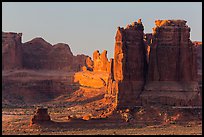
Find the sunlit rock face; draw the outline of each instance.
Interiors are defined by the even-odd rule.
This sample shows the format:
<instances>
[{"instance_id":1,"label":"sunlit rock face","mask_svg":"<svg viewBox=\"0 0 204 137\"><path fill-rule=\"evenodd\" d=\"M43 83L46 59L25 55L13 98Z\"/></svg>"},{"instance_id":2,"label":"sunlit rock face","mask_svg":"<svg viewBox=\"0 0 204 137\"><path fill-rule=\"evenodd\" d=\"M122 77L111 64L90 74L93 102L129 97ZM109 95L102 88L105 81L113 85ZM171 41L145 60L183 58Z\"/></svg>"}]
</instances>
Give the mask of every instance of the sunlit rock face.
<instances>
[{"instance_id":1,"label":"sunlit rock face","mask_svg":"<svg viewBox=\"0 0 204 137\"><path fill-rule=\"evenodd\" d=\"M108 72L110 63L108 60L107 55L107 51L105 50L100 54L98 50L96 50L95 52L94 50L93 57L93 71L97 72L98 71L104 72Z\"/></svg>"},{"instance_id":2,"label":"sunlit rock face","mask_svg":"<svg viewBox=\"0 0 204 137\"><path fill-rule=\"evenodd\" d=\"M84 72L79 72L75 73L74 78L74 82L78 83L81 87L96 88L105 88L107 84L108 78L108 73L104 72L96 72L90 71L86 71Z\"/></svg>"},{"instance_id":3,"label":"sunlit rock face","mask_svg":"<svg viewBox=\"0 0 204 137\"><path fill-rule=\"evenodd\" d=\"M145 44L143 40L144 35L143 31L144 29L141 20L138 20L138 22L134 22L130 25L128 25L125 29L123 28L118 27L118 29L116 33L115 42L114 58L113 65L113 72L114 74L112 80L112 81L108 83L113 86L108 86L108 93L112 93L116 94L117 102L117 106L118 108L125 107L133 107L137 104L139 104L139 96L142 90L144 85L145 75L147 65L146 56Z\"/></svg>"},{"instance_id":4,"label":"sunlit rock face","mask_svg":"<svg viewBox=\"0 0 204 137\"><path fill-rule=\"evenodd\" d=\"M92 57L87 57L86 60L86 64L85 65L87 69L87 70L92 71L93 71L93 65L94 63L92 59L90 58Z\"/></svg>"},{"instance_id":5,"label":"sunlit rock face","mask_svg":"<svg viewBox=\"0 0 204 137\"><path fill-rule=\"evenodd\" d=\"M22 35L21 33L3 32L2 33L2 70L20 69L22 68L22 49L21 45L22 45L21 41Z\"/></svg>"},{"instance_id":6,"label":"sunlit rock face","mask_svg":"<svg viewBox=\"0 0 204 137\"><path fill-rule=\"evenodd\" d=\"M107 50L105 50L101 53L100 54L99 50L95 50L93 53L93 59L92 61L91 57L87 57L86 60L85 66L83 66L83 70L86 71L86 70L96 72L103 72L101 73L105 72L110 73L111 69L110 71L111 64L111 60L108 60L107 55Z\"/></svg>"},{"instance_id":7,"label":"sunlit rock face","mask_svg":"<svg viewBox=\"0 0 204 137\"><path fill-rule=\"evenodd\" d=\"M155 20L156 27L153 28L153 34L150 52L149 61L147 80L145 86L145 92L142 93L142 97L144 101L144 104L148 102L153 103L173 105L193 105L197 99L199 90L197 80L197 57L196 50L190 40L190 27L186 26L186 21L182 20Z\"/></svg>"}]
</instances>

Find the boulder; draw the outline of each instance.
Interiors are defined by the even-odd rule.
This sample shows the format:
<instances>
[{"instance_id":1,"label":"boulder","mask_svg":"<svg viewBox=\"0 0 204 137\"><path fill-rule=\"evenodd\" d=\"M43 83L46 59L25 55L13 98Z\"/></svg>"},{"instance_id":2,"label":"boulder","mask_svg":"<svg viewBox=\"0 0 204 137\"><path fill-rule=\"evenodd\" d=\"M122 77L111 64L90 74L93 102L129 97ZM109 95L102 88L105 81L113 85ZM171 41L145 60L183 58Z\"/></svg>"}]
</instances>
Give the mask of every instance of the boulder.
<instances>
[{"instance_id":1,"label":"boulder","mask_svg":"<svg viewBox=\"0 0 204 137\"><path fill-rule=\"evenodd\" d=\"M30 125L37 124L41 124L43 122L50 122L51 121L50 117L48 113L48 109L46 108L37 108L35 113L33 117L31 119Z\"/></svg>"}]
</instances>

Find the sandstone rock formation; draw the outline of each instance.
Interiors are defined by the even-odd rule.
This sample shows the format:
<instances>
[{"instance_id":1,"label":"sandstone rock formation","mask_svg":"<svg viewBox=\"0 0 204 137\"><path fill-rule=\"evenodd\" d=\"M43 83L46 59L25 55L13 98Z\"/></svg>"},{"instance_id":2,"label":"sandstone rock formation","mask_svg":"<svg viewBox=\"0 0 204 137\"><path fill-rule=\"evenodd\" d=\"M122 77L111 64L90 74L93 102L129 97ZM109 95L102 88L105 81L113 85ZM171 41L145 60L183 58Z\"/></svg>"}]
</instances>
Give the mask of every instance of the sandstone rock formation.
<instances>
[{"instance_id":1,"label":"sandstone rock formation","mask_svg":"<svg viewBox=\"0 0 204 137\"><path fill-rule=\"evenodd\" d=\"M108 73L104 72L98 72L86 71L84 72L79 72L75 73L74 78L74 82L79 83L82 87L97 88L102 88L106 86L107 85L108 77Z\"/></svg>"},{"instance_id":2,"label":"sandstone rock formation","mask_svg":"<svg viewBox=\"0 0 204 137\"><path fill-rule=\"evenodd\" d=\"M49 70L70 71L80 71L82 66L86 65L85 64L86 58L89 56L84 55L80 55L74 56L68 44L60 43L53 45L53 46L42 38L38 37L24 43L21 42L22 33L8 33L2 32L2 68L3 70L14 69L21 69L42 70Z\"/></svg>"},{"instance_id":3,"label":"sandstone rock formation","mask_svg":"<svg viewBox=\"0 0 204 137\"><path fill-rule=\"evenodd\" d=\"M23 67L27 69L49 69L51 65L50 64L51 62L49 60L49 53L52 49L52 45L44 40L45 39L39 38L35 38L25 43L24 42L22 46L23 50Z\"/></svg>"},{"instance_id":4,"label":"sandstone rock formation","mask_svg":"<svg viewBox=\"0 0 204 137\"><path fill-rule=\"evenodd\" d=\"M73 60L72 69L74 71L81 71L83 66L85 66L87 57L89 57L89 56L81 54L79 55L73 56Z\"/></svg>"},{"instance_id":5,"label":"sandstone rock formation","mask_svg":"<svg viewBox=\"0 0 204 137\"><path fill-rule=\"evenodd\" d=\"M196 51L190 39L190 28L186 25L186 21L182 20L156 20L155 22L156 26L153 30L153 37L151 45L150 56L150 60L148 69L148 73L147 80L145 86L145 90L142 94L142 99L143 97L144 102L155 103L173 105L193 105L193 100L198 97L198 89L199 91L197 80L197 73Z\"/></svg>"},{"instance_id":6,"label":"sandstone rock formation","mask_svg":"<svg viewBox=\"0 0 204 137\"><path fill-rule=\"evenodd\" d=\"M110 61L108 61L107 55L107 51L105 50L100 54L98 50L97 50L93 52L93 59L92 61L91 57L87 57L86 60L86 65L85 63L86 70L92 71L95 72L105 72L109 73L110 71Z\"/></svg>"},{"instance_id":7,"label":"sandstone rock formation","mask_svg":"<svg viewBox=\"0 0 204 137\"><path fill-rule=\"evenodd\" d=\"M50 122L51 120L50 116L49 116L47 108L37 108L37 109L33 117L31 118L30 125L37 124L41 124L43 122Z\"/></svg>"},{"instance_id":8,"label":"sandstone rock formation","mask_svg":"<svg viewBox=\"0 0 204 137\"><path fill-rule=\"evenodd\" d=\"M193 43L196 49L197 53L197 67L198 71L202 71L202 42L194 41Z\"/></svg>"},{"instance_id":9,"label":"sandstone rock formation","mask_svg":"<svg viewBox=\"0 0 204 137\"><path fill-rule=\"evenodd\" d=\"M197 71L198 75L198 80L200 89L201 97L202 99L202 42L194 41L193 43L196 49L197 53L197 67L198 73Z\"/></svg>"},{"instance_id":10,"label":"sandstone rock formation","mask_svg":"<svg viewBox=\"0 0 204 137\"><path fill-rule=\"evenodd\" d=\"M93 64L94 64L91 58L92 57L87 57L86 60L86 64L87 70L92 71L93 71Z\"/></svg>"},{"instance_id":11,"label":"sandstone rock formation","mask_svg":"<svg viewBox=\"0 0 204 137\"><path fill-rule=\"evenodd\" d=\"M186 25L186 21L182 20L155 20L156 27L153 30L153 34L149 33L144 35L142 22L140 21L127 25L126 29L118 27L115 40L114 66L110 72L108 82L106 87L107 91L106 95L116 95L116 100L117 108L129 107L134 107L138 105L154 104L173 105L179 106L184 105L200 105L200 99L199 88L197 80L197 63L196 61L197 57L196 48L190 40L190 28Z\"/></svg>"},{"instance_id":12,"label":"sandstone rock formation","mask_svg":"<svg viewBox=\"0 0 204 137\"><path fill-rule=\"evenodd\" d=\"M77 57L73 56L73 55L70 49L69 45L63 43L59 43L54 45L53 46L41 38L36 38L32 40L23 44L23 60L24 68L31 69L41 69L54 70L73 71L77 71L81 70L79 69L84 63L85 65L85 57L80 55L76 56Z\"/></svg>"},{"instance_id":13,"label":"sandstone rock formation","mask_svg":"<svg viewBox=\"0 0 204 137\"><path fill-rule=\"evenodd\" d=\"M100 54L97 49L93 54L93 62L90 56L82 55L73 56L68 44L59 43L53 46L41 38L36 38L28 42L21 44L21 34L7 33L3 33L2 41L3 57L2 70L21 68L35 70L43 70L43 74L38 74L34 71L32 75L30 71L26 72L12 72L4 75L3 86L2 90L12 91L17 90L21 93L20 88L15 88L22 86L27 91L41 91L48 95L47 91L55 93L49 96L55 95L61 91L65 92L74 91L73 85L76 85L82 92L79 97L86 95L84 93L103 92L106 87L106 97L115 97L115 101L113 104L117 103L117 108L131 108L140 105L154 104L179 106L186 105L198 105L200 100L198 83L197 72L202 66L196 59L202 60L202 53L200 49L200 43L192 43L190 40L190 28L186 25L186 21L182 20L159 20L155 21L156 26L153 30L153 33L143 34L144 27L140 18L138 22L134 22L125 28L118 27L115 38L115 44L114 59L107 60L107 51L105 50ZM66 71L61 75L55 72L55 74L44 74L48 70L55 70ZM76 71L82 71L83 72L72 73L73 78L68 77L67 73L65 77L65 72ZM85 119L89 119L89 117L85 115ZM130 117L125 114L125 118ZM32 92L26 92L27 95ZM197 57L196 52L199 53ZM30 96L34 98L31 93Z\"/></svg>"},{"instance_id":14,"label":"sandstone rock formation","mask_svg":"<svg viewBox=\"0 0 204 137\"><path fill-rule=\"evenodd\" d=\"M112 83L112 86L108 88L108 93L116 93L117 102L118 108L123 107L134 107L138 102L139 104L139 96L144 85L146 68L147 67L146 56L145 44L143 40L144 32L143 34L144 27L140 19L139 22L133 22L132 25L128 25L125 29L123 28L118 27L118 28L115 39L114 64L113 71L114 74L112 82L110 82L110 86Z\"/></svg>"},{"instance_id":15,"label":"sandstone rock formation","mask_svg":"<svg viewBox=\"0 0 204 137\"><path fill-rule=\"evenodd\" d=\"M23 68L22 67L22 49L21 44L22 33L2 32L2 70L19 69Z\"/></svg>"},{"instance_id":16,"label":"sandstone rock formation","mask_svg":"<svg viewBox=\"0 0 204 137\"><path fill-rule=\"evenodd\" d=\"M108 79L110 74L111 68L113 68L113 59L110 59L110 61L108 61L107 56L107 51L105 50L100 54L98 50L95 50L93 54L93 62L91 58L92 57L87 57L85 66L81 67L83 72L79 72L75 73L74 80L74 82L79 83L81 87L96 88L104 88L110 86L109 82L110 83Z\"/></svg>"},{"instance_id":17,"label":"sandstone rock formation","mask_svg":"<svg viewBox=\"0 0 204 137\"><path fill-rule=\"evenodd\" d=\"M109 62L107 58L107 51L105 50L100 54L98 50L96 50L95 52L94 50L93 57L93 62L94 66L93 67L93 71L96 71L94 72L99 71L107 72L109 67Z\"/></svg>"},{"instance_id":18,"label":"sandstone rock formation","mask_svg":"<svg viewBox=\"0 0 204 137\"><path fill-rule=\"evenodd\" d=\"M73 53L72 53L70 48L69 45L63 43L59 43L54 45L53 45L52 49L49 53L49 57L50 67L51 70L58 70L71 71L73 70L72 66L73 62Z\"/></svg>"}]
</instances>

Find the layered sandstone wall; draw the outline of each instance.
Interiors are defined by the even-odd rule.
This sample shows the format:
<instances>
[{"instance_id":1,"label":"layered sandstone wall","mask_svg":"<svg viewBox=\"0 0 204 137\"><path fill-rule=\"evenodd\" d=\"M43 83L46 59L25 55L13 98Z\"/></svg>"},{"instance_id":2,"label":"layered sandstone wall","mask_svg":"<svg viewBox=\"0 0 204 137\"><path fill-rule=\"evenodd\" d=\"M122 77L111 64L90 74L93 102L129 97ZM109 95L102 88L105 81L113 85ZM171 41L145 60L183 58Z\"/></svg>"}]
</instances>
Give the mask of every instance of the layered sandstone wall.
<instances>
[{"instance_id":1,"label":"layered sandstone wall","mask_svg":"<svg viewBox=\"0 0 204 137\"><path fill-rule=\"evenodd\" d=\"M195 49L190 40L190 28L186 25L186 21L180 20L167 20L161 21L159 20L155 22L157 26L152 30L154 30L153 35L153 42L151 48L151 60L149 64L149 67L148 80L151 81L196 81L197 76L196 61L196 53Z\"/></svg>"}]
</instances>

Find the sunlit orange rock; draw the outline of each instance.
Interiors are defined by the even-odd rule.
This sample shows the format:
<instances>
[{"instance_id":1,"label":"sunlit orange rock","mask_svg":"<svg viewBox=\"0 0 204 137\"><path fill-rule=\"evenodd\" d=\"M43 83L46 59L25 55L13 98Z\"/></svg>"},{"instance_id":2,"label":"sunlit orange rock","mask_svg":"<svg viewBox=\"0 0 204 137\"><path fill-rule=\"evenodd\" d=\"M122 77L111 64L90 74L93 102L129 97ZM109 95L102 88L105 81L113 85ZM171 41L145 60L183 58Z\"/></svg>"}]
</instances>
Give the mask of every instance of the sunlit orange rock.
<instances>
[{"instance_id":1,"label":"sunlit orange rock","mask_svg":"<svg viewBox=\"0 0 204 137\"><path fill-rule=\"evenodd\" d=\"M86 120L91 120L92 116L91 114L86 114L88 115L84 115L82 118L82 119L88 121Z\"/></svg>"},{"instance_id":2,"label":"sunlit orange rock","mask_svg":"<svg viewBox=\"0 0 204 137\"><path fill-rule=\"evenodd\" d=\"M96 72L86 71L84 72L79 72L75 73L74 78L74 82L81 84L79 85L81 86L93 88L102 88L106 86L108 79L108 73L104 72Z\"/></svg>"},{"instance_id":3,"label":"sunlit orange rock","mask_svg":"<svg viewBox=\"0 0 204 137\"><path fill-rule=\"evenodd\" d=\"M87 57L86 60L86 64L87 70L93 71L93 64L94 64L91 58L92 57Z\"/></svg>"},{"instance_id":4,"label":"sunlit orange rock","mask_svg":"<svg viewBox=\"0 0 204 137\"><path fill-rule=\"evenodd\" d=\"M82 69L82 71L85 71L83 72L87 71L87 67L85 66L83 66Z\"/></svg>"},{"instance_id":5,"label":"sunlit orange rock","mask_svg":"<svg viewBox=\"0 0 204 137\"><path fill-rule=\"evenodd\" d=\"M146 33L144 36L144 40L146 48L146 55L147 63L149 63L150 53L150 47L152 43L152 33Z\"/></svg>"},{"instance_id":6,"label":"sunlit orange rock","mask_svg":"<svg viewBox=\"0 0 204 137\"><path fill-rule=\"evenodd\" d=\"M100 71L107 72L108 71L109 63L108 59L107 58L107 51L105 50L100 54L98 50L96 50L95 52L94 50L93 57L93 62L94 64L93 71L97 72L95 71Z\"/></svg>"}]
</instances>

